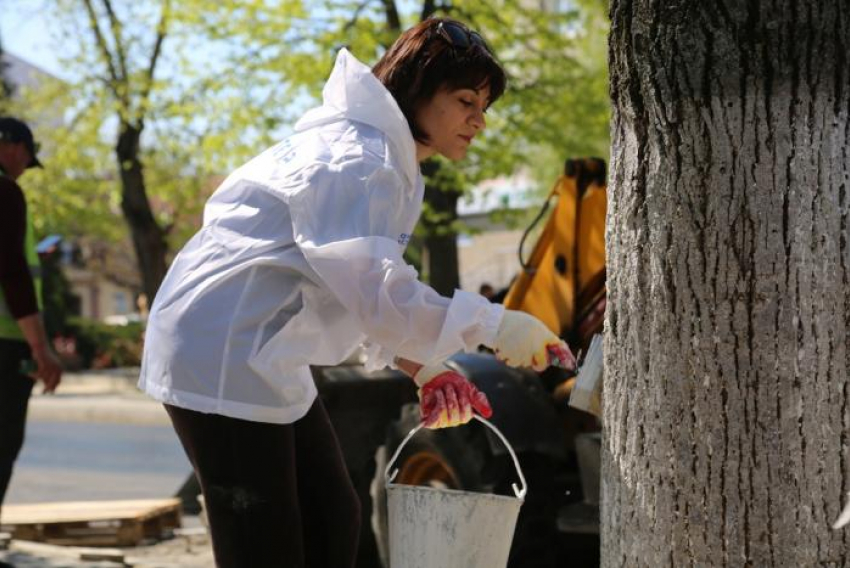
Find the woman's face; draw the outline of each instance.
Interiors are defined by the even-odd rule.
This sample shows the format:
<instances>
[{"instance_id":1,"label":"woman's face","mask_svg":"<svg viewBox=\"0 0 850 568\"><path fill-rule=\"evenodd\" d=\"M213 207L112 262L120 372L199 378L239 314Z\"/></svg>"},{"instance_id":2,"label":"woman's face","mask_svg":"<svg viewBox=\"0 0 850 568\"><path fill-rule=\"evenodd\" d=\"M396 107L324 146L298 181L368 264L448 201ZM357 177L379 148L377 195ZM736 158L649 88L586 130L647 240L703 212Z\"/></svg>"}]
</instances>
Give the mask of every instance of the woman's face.
<instances>
[{"instance_id":1,"label":"woman's face","mask_svg":"<svg viewBox=\"0 0 850 568\"><path fill-rule=\"evenodd\" d=\"M458 160L465 157L467 150L473 139L486 126L484 112L488 105L490 90L488 85L478 90L464 88L452 91L440 88L430 100L420 105L415 112L416 124L428 135L429 141L425 144L417 143L417 156L420 161L435 154L439 154L451 160Z\"/></svg>"}]
</instances>

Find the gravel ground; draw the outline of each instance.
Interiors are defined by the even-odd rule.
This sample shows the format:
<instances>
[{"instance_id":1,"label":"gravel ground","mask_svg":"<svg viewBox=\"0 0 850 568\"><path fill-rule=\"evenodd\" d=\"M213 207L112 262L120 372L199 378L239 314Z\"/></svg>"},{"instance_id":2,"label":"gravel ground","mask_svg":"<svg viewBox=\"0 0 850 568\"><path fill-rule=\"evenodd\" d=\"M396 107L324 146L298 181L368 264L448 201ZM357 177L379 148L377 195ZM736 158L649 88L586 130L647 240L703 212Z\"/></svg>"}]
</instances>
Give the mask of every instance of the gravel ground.
<instances>
[{"instance_id":1,"label":"gravel ground","mask_svg":"<svg viewBox=\"0 0 850 568\"><path fill-rule=\"evenodd\" d=\"M154 543L145 544L131 548L114 548L106 549L67 547L13 540L7 551L0 551L0 559L18 568L111 568L120 567L157 568L209 568L215 565L208 535L201 529L194 529L187 534ZM111 556L111 560L96 560L88 554Z\"/></svg>"}]
</instances>

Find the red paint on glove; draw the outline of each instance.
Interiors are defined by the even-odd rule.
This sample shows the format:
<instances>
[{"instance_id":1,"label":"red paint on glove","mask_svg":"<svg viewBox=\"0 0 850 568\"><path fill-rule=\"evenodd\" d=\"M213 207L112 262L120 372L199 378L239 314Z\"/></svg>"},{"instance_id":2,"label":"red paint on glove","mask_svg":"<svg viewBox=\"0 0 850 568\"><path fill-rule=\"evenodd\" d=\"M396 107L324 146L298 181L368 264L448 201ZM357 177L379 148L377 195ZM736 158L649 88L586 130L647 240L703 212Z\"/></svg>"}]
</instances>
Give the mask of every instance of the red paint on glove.
<instances>
[{"instance_id":1,"label":"red paint on glove","mask_svg":"<svg viewBox=\"0 0 850 568\"><path fill-rule=\"evenodd\" d=\"M567 347L563 343L547 345L548 365L562 368L568 370L575 370L576 366L576 361L573 355Z\"/></svg>"},{"instance_id":2,"label":"red paint on glove","mask_svg":"<svg viewBox=\"0 0 850 568\"><path fill-rule=\"evenodd\" d=\"M420 416L425 426L432 429L457 426L465 423L472 419L473 410L486 418L492 416L492 410L485 394L480 391L470 382L460 374L447 368L445 372L439 374L425 384L419 391L420 403Z\"/></svg>"}]
</instances>

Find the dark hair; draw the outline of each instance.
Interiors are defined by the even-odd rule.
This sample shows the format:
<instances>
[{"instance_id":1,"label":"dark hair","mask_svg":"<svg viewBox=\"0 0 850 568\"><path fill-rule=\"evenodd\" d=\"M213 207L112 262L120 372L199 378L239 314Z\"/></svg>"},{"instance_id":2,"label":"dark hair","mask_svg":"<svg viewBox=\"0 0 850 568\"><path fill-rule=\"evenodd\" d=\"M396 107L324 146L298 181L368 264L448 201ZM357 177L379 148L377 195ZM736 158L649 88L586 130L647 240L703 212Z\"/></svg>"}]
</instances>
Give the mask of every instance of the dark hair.
<instances>
[{"instance_id":1,"label":"dark hair","mask_svg":"<svg viewBox=\"0 0 850 568\"><path fill-rule=\"evenodd\" d=\"M478 43L472 43L466 48L456 47L435 31L440 24L455 24L467 29L461 22L447 18L430 18L405 31L394 43L374 67L372 72L394 97L407 120L414 138L422 143L428 140L427 134L414 122L415 111L420 103L431 99L439 89L445 88L449 90L490 88L488 107L503 94L506 84L506 77L503 69L489 50Z\"/></svg>"}]
</instances>

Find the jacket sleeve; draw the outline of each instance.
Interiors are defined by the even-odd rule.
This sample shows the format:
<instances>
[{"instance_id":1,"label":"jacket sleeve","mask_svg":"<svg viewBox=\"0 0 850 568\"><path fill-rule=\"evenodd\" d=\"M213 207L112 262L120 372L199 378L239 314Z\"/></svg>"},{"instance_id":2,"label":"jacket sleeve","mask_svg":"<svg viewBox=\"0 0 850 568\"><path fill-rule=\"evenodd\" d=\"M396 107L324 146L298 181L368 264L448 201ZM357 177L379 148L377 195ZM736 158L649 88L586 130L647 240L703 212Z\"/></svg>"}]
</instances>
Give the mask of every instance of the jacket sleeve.
<instances>
[{"instance_id":1,"label":"jacket sleeve","mask_svg":"<svg viewBox=\"0 0 850 568\"><path fill-rule=\"evenodd\" d=\"M366 353L374 359L368 367L379 368L398 356L424 364L441 361L460 350L474 351L479 345L492 345L504 309L476 294L457 290L449 300L418 280L416 271L403 260L397 219L418 206L396 172L382 164L371 164L361 159L342 165L324 165L316 169L300 191L290 195L290 210L295 240L310 266L346 309L355 316L372 346Z\"/></svg>"}]
</instances>

